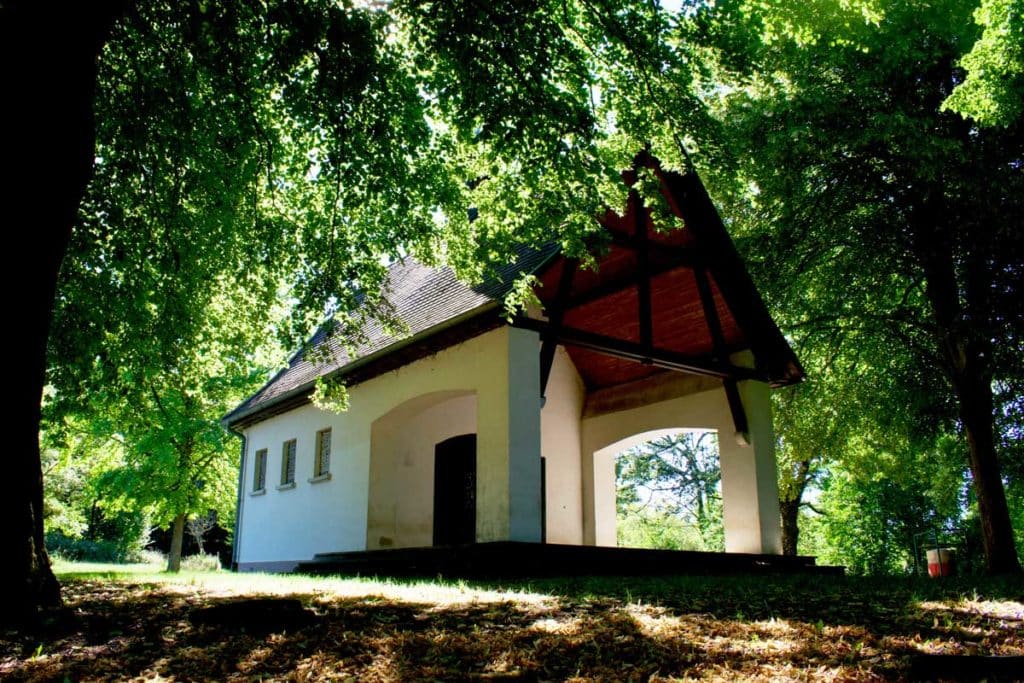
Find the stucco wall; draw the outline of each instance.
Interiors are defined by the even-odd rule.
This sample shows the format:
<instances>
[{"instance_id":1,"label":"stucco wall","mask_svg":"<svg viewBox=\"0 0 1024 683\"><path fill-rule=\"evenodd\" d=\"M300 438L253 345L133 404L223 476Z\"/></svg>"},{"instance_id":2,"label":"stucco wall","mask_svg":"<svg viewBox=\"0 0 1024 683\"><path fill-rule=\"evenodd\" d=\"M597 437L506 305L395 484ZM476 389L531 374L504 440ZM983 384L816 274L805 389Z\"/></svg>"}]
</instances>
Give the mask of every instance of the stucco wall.
<instances>
[{"instance_id":1,"label":"stucco wall","mask_svg":"<svg viewBox=\"0 0 1024 683\"><path fill-rule=\"evenodd\" d=\"M584 492L584 543L616 546L616 527L614 457L621 451L666 432L688 429L713 429L718 432L721 467L726 550L730 552L781 553L777 484L768 387L761 382L740 382L740 391L751 429L751 445L737 445L734 426L724 391L720 388L692 393L634 408L585 417L582 422L582 441Z\"/></svg>"},{"instance_id":2,"label":"stucco wall","mask_svg":"<svg viewBox=\"0 0 1024 683\"><path fill-rule=\"evenodd\" d=\"M437 443L458 435L477 433L476 394L452 396L452 392L441 392L410 401L377 420L371 428L372 452L371 459L368 521L366 548L430 546L433 539L434 449Z\"/></svg>"},{"instance_id":3,"label":"stucco wall","mask_svg":"<svg viewBox=\"0 0 1024 683\"><path fill-rule=\"evenodd\" d=\"M247 431L247 450L245 460L238 554L238 563L299 561L310 559L315 552L361 549L365 538L369 431L356 428L347 417L322 411L310 405L299 408L255 425ZM316 432L329 426L332 430L331 479L316 483L308 482L313 475ZM283 441L297 439L296 455L295 488L281 491L275 487L280 483L281 452ZM254 454L263 447L268 450L266 493L258 496L252 495Z\"/></svg>"},{"instance_id":4,"label":"stucco wall","mask_svg":"<svg viewBox=\"0 0 1024 683\"><path fill-rule=\"evenodd\" d=\"M546 401L541 414L542 453L546 466L546 538L548 543L583 544L582 482L580 465L581 439L580 425L585 395L584 385L564 347L557 347L546 391Z\"/></svg>"},{"instance_id":5,"label":"stucco wall","mask_svg":"<svg viewBox=\"0 0 1024 683\"><path fill-rule=\"evenodd\" d=\"M527 331L502 327L351 388L349 411L334 415L308 405L253 425L248 429L238 553L240 568L253 567L254 563L299 561L311 558L315 553L366 549L370 482L371 424L400 405L437 391L476 396L477 450L477 540L539 540L540 436L537 335ZM331 480L313 484L307 481L312 473L316 430L332 427ZM293 437L297 439L296 489L280 492L274 488L279 476L282 442ZM268 485L266 495L251 496L253 455L260 448L268 448ZM419 482L416 490L422 491L425 483Z\"/></svg>"}]
</instances>

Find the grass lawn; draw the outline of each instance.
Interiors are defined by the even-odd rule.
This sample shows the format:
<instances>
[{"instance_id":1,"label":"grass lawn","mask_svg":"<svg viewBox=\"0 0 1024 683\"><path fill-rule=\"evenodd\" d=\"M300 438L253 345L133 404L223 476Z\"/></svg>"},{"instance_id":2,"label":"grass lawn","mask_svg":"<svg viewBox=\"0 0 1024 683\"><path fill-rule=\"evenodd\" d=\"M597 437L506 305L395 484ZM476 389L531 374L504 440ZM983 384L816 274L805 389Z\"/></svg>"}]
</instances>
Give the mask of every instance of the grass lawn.
<instances>
[{"instance_id":1,"label":"grass lawn","mask_svg":"<svg viewBox=\"0 0 1024 683\"><path fill-rule=\"evenodd\" d=\"M834 680L905 679L925 655L1024 656L1024 580L970 578L937 581L822 577L708 577L539 580L509 585L440 581L397 581L209 572L168 575L149 565L104 565L58 564L67 611L36 633L0 633L0 680L325 680L378 681L439 680L626 680L659 681L683 679ZM307 623L194 623L188 618L195 610L255 596L297 597L306 609Z\"/></svg>"}]
</instances>

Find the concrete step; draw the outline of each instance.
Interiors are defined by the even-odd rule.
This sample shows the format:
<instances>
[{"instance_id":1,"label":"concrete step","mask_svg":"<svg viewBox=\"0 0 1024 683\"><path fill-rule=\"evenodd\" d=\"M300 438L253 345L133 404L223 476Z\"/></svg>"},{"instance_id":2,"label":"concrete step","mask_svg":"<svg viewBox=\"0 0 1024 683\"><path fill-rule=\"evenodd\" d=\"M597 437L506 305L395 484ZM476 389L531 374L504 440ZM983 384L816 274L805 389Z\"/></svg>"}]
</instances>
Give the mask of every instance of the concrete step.
<instances>
[{"instance_id":1,"label":"concrete step","mask_svg":"<svg viewBox=\"0 0 1024 683\"><path fill-rule=\"evenodd\" d=\"M355 552L322 553L299 565L296 572L316 574L352 574L386 576L444 576L450 578L515 578L596 575L690 575L811 573L816 574L843 575L843 567L817 566L813 557L621 548L513 542L492 542L454 546L389 549Z\"/></svg>"}]
</instances>

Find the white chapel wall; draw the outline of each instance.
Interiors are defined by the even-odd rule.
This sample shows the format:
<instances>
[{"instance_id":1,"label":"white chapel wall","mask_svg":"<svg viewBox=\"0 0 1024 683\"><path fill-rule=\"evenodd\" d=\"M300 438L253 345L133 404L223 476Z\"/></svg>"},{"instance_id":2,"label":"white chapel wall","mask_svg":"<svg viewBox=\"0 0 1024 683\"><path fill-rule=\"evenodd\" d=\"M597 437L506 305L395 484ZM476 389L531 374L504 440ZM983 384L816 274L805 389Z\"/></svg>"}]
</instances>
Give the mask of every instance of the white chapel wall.
<instances>
[{"instance_id":1,"label":"white chapel wall","mask_svg":"<svg viewBox=\"0 0 1024 683\"><path fill-rule=\"evenodd\" d=\"M581 417L586 393L583 382L564 347L557 347L546 391L546 401L541 413L542 454L546 465L546 539L548 543L583 544L582 477L580 464L581 444Z\"/></svg>"},{"instance_id":2,"label":"white chapel wall","mask_svg":"<svg viewBox=\"0 0 1024 683\"><path fill-rule=\"evenodd\" d=\"M372 448L370 468L369 506L366 539L366 549L431 546L433 539L434 448L436 444L449 438L465 434L475 434L477 430L476 395L440 391L402 405L375 421L371 430Z\"/></svg>"},{"instance_id":3,"label":"white chapel wall","mask_svg":"<svg viewBox=\"0 0 1024 683\"><path fill-rule=\"evenodd\" d=\"M350 388L350 410L336 415L307 405L253 425L248 430L239 536L238 561L241 568L287 569L322 552L363 550L367 548L371 450L371 424L394 409L413 399L439 391L475 395L477 443L477 541L506 540L514 535L511 501L529 506L530 481L518 481L521 472L534 473L529 461L540 456L539 416L534 430L523 424L528 411L510 409L538 397L536 353L525 352L537 344L536 334L503 326ZM316 431L332 427L331 480L311 484ZM298 440L296 488L277 491L282 442L292 437ZM268 448L267 489L265 495L251 496L254 453L260 448ZM432 470L430 481L417 482L416 491L432 491ZM539 463L538 459L536 493L539 510ZM529 521L529 512L518 516Z\"/></svg>"}]
</instances>

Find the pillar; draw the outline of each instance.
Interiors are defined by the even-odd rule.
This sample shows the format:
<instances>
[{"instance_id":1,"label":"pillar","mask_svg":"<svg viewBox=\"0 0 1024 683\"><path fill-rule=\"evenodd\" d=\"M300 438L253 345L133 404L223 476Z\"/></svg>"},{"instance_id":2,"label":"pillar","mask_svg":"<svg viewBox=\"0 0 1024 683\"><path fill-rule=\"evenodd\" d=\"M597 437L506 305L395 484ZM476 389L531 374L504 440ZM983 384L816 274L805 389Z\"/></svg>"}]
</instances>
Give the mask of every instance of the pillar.
<instances>
[{"instance_id":1,"label":"pillar","mask_svg":"<svg viewBox=\"0 0 1024 683\"><path fill-rule=\"evenodd\" d=\"M775 447L770 400L770 388L766 383L749 380L738 383L738 388L749 426L749 445L744 445L736 435L735 427L731 421L719 425L719 440L725 543L727 552L770 554L781 554L781 532Z\"/></svg>"},{"instance_id":2,"label":"pillar","mask_svg":"<svg viewBox=\"0 0 1024 683\"><path fill-rule=\"evenodd\" d=\"M541 542L542 537L541 430L541 417L539 374L539 341L537 333L510 327L508 341L508 472L509 500L509 541Z\"/></svg>"}]
</instances>

